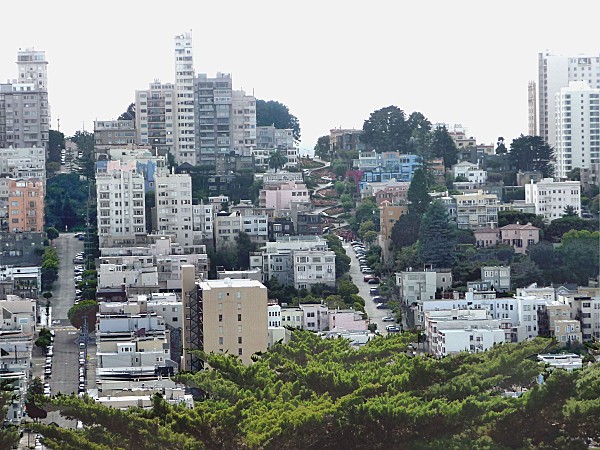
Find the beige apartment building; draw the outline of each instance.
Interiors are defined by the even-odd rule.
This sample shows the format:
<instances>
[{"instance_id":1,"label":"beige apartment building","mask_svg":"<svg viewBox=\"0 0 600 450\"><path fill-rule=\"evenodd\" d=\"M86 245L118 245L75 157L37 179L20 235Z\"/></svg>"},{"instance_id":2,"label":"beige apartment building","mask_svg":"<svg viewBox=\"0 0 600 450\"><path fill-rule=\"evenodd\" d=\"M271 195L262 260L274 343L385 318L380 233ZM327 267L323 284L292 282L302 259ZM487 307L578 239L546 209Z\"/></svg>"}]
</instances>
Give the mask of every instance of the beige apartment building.
<instances>
[{"instance_id":1,"label":"beige apartment building","mask_svg":"<svg viewBox=\"0 0 600 450\"><path fill-rule=\"evenodd\" d=\"M190 349L201 349L208 353L228 353L239 357L244 364L250 364L252 355L257 352L267 351L268 337L268 301L267 288L259 281L248 279L230 279L199 281L194 283L195 287L190 289L190 276L194 274L183 266L184 316L183 338L184 354ZM196 370L195 363L187 354L183 362L183 370Z\"/></svg>"},{"instance_id":2,"label":"beige apartment building","mask_svg":"<svg viewBox=\"0 0 600 450\"><path fill-rule=\"evenodd\" d=\"M44 184L42 179L30 178L28 179L10 179L8 185L8 220L9 232L44 232Z\"/></svg>"}]
</instances>

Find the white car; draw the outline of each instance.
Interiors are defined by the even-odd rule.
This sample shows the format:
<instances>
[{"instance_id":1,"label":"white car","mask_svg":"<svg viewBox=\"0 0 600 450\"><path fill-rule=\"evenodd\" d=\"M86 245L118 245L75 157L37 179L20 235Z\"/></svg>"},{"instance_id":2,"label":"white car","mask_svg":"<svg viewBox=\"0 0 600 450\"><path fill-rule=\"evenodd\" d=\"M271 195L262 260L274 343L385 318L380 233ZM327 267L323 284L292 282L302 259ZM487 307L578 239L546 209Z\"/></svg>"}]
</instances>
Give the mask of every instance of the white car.
<instances>
[{"instance_id":1,"label":"white car","mask_svg":"<svg viewBox=\"0 0 600 450\"><path fill-rule=\"evenodd\" d=\"M396 320L392 317L388 316L384 317L382 319L383 322L393 322Z\"/></svg>"}]
</instances>

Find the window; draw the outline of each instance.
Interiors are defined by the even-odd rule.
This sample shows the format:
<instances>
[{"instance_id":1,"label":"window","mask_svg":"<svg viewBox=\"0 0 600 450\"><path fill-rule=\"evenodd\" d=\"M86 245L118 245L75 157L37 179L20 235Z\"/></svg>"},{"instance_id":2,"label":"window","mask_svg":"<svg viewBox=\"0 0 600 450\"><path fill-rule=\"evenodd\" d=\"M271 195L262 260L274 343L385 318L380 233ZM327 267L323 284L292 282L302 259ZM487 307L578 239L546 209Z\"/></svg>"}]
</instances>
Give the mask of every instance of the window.
<instances>
[{"instance_id":1,"label":"window","mask_svg":"<svg viewBox=\"0 0 600 450\"><path fill-rule=\"evenodd\" d=\"M218 319L219 322L222 322L223 321L223 317L222 314L219 314Z\"/></svg>"},{"instance_id":2,"label":"window","mask_svg":"<svg viewBox=\"0 0 600 450\"><path fill-rule=\"evenodd\" d=\"M242 356L242 348L238 348L238 355L241 356Z\"/></svg>"},{"instance_id":3,"label":"window","mask_svg":"<svg viewBox=\"0 0 600 450\"><path fill-rule=\"evenodd\" d=\"M238 344L242 344L242 338L240 335L238 338Z\"/></svg>"},{"instance_id":4,"label":"window","mask_svg":"<svg viewBox=\"0 0 600 450\"><path fill-rule=\"evenodd\" d=\"M242 321L242 315L240 314L238 314L238 322L241 321Z\"/></svg>"},{"instance_id":5,"label":"window","mask_svg":"<svg viewBox=\"0 0 600 450\"><path fill-rule=\"evenodd\" d=\"M224 338L223 337L219 337L219 345L223 345Z\"/></svg>"}]
</instances>

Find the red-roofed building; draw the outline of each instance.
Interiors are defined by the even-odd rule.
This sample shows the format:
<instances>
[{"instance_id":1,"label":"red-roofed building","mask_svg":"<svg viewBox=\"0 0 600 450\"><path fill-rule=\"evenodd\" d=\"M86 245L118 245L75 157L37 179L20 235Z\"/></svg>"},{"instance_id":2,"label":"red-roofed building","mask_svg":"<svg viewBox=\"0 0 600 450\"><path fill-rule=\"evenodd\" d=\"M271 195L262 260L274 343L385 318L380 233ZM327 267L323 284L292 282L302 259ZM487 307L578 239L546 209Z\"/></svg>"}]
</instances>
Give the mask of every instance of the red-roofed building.
<instances>
[{"instance_id":1,"label":"red-roofed building","mask_svg":"<svg viewBox=\"0 0 600 450\"><path fill-rule=\"evenodd\" d=\"M534 226L529 223L524 225L518 224L510 224L500 228L486 228L474 230L474 235L477 247L492 247L502 243L513 246L516 253L522 254L526 254L529 246L539 242L539 235L540 229Z\"/></svg>"}]
</instances>

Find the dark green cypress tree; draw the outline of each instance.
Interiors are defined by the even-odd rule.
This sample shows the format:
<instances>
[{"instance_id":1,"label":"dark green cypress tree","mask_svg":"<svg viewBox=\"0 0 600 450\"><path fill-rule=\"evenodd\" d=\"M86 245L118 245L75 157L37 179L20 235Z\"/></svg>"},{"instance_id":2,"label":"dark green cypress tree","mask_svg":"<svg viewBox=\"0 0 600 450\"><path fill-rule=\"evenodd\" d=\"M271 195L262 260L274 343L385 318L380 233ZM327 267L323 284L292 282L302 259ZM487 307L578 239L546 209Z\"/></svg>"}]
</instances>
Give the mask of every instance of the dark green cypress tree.
<instances>
[{"instance_id":1,"label":"dark green cypress tree","mask_svg":"<svg viewBox=\"0 0 600 450\"><path fill-rule=\"evenodd\" d=\"M451 268L455 263L456 229L449 219L446 207L439 200L430 204L426 212L423 216L419 232L419 255L421 260L424 264L431 265L435 268Z\"/></svg>"},{"instance_id":2,"label":"dark green cypress tree","mask_svg":"<svg viewBox=\"0 0 600 450\"><path fill-rule=\"evenodd\" d=\"M407 198L409 202L408 208L410 213L422 214L426 211L431 199L428 193L428 185L425 172L421 169L418 169L414 172L412 180L407 193Z\"/></svg>"}]
</instances>

